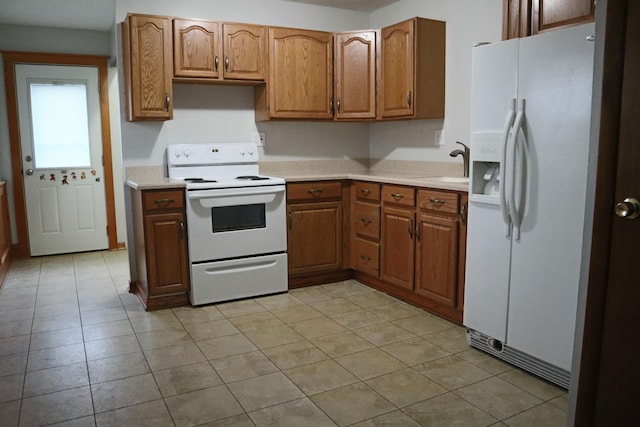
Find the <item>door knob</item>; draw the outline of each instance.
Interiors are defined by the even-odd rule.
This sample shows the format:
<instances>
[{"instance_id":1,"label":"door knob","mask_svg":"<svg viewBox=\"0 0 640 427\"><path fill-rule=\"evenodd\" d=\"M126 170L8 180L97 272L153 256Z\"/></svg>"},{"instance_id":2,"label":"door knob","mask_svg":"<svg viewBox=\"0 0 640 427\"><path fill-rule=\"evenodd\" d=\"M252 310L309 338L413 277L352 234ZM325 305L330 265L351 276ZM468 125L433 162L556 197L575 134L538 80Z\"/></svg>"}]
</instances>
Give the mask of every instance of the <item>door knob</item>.
<instances>
[{"instance_id":1,"label":"door knob","mask_svg":"<svg viewBox=\"0 0 640 427\"><path fill-rule=\"evenodd\" d=\"M633 198L626 198L623 202L617 203L615 207L615 212L617 216L627 219L634 219L640 215L640 203L637 199Z\"/></svg>"},{"instance_id":2,"label":"door knob","mask_svg":"<svg viewBox=\"0 0 640 427\"><path fill-rule=\"evenodd\" d=\"M28 169L25 171L26 175L33 175L34 171L33 169Z\"/></svg>"}]
</instances>

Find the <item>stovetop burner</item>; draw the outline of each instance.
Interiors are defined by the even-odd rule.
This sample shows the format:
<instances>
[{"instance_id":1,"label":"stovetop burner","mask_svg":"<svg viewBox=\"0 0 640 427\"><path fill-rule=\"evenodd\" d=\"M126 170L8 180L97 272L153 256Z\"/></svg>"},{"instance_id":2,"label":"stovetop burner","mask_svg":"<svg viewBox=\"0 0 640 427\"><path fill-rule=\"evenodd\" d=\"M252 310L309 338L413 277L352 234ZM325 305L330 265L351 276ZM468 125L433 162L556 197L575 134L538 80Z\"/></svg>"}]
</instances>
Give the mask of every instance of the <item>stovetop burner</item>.
<instances>
[{"instance_id":1,"label":"stovetop burner","mask_svg":"<svg viewBox=\"0 0 640 427\"><path fill-rule=\"evenodd\" d=\"M271 179L269 177L265 177L253 175L246 175L242 176L239 176L235 178L238 180L250 180L254 181L261 180L267 180Z\"/></svg>"},{"instance_id":2,"label":"stovetop burner","mask_svg":"<svg viewBox=\"0 0 640 427\"><path fill-rule=\"evenodd\" d=\"M186 182L197 183L214 183L218 181L214 180L201 178L184 178L185 183Z\"/></svg>"}]
</instances>

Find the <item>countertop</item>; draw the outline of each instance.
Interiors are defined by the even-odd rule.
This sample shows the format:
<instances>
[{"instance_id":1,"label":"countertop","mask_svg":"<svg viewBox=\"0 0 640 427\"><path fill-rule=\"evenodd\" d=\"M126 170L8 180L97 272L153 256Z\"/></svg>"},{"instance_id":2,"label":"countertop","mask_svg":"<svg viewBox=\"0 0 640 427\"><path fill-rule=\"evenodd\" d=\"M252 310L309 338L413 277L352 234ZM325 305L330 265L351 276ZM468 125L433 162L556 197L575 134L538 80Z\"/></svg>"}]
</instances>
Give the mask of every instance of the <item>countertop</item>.
<instances>
[{"instance_id":1,"label":"countertop","mask_svg":"<svg viewBox=\"0 0 640 427\"><path fill-rule=\"evenodd\" d=\"M414 173L382 172L372 172L360 171L351 173L342 171L340 172L328 172L305 174L277 174L288 182L303 182L323 180L355 180L421 187L467 192L469 183L460 181L462 177L448 177L418 176ZM142 190L172 188L182 188L186 186L184 182L154 175L145 176L139 175L126 180L126 185L134 189Z\"/></svg>"}]
</instances>

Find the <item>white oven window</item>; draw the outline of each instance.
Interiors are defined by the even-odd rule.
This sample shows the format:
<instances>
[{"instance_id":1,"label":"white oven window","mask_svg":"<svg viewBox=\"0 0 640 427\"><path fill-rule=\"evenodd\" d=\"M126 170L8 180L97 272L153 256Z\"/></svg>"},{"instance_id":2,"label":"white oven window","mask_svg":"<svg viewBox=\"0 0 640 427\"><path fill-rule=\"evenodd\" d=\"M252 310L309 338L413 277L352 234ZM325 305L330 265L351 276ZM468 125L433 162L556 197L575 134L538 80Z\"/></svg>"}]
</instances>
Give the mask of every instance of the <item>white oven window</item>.
<instances>
[{"instance_id":1,"label":"white oven window","mask_svg":"<svg viewBox=\"0 0 640 427\"><path fill-rule=\"evenodd\" d=\"M211 208L212 232L215 233L242 230L247 230L261 228L266 228L266 205L263 203L259 204L252 204L233 206L215 207Z\"/></svg>"}]
</instances>

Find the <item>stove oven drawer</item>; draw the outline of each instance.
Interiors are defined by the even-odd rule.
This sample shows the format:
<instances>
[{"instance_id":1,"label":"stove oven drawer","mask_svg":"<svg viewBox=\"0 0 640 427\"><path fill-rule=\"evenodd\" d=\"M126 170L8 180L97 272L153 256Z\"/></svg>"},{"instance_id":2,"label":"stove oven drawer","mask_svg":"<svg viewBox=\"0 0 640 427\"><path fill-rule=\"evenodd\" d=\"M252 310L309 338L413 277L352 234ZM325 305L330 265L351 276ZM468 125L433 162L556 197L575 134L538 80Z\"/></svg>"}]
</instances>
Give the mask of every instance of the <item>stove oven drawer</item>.
<instances>
[{"instance_id":1,"label":"stove oven drawer","mask_svg":"<svg viewBox=\"0 0 640 427\"><path fill-rule=\"evenodd\" d=\"M318 181L314 182L290 183L287 186L287 201L301 201L334 200L340 200L342 197L342 184L338 181Z\"/></svg>"}]
</instances>

